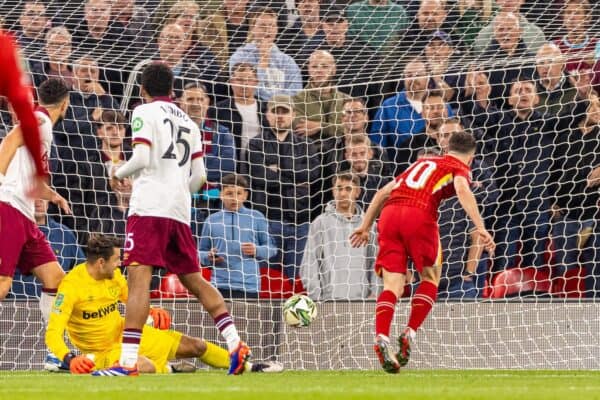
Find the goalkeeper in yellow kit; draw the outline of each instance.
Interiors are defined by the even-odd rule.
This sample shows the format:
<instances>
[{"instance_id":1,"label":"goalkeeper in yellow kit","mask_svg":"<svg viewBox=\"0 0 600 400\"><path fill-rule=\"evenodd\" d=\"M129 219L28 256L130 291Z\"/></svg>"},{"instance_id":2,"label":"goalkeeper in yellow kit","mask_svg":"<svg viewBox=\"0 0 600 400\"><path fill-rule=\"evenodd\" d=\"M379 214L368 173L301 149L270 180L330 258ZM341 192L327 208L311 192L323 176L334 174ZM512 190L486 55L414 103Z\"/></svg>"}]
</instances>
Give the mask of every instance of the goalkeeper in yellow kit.
<instances>
[{"instance_id":1,"label":"goalkeeper in yellow kit","mask_svg":"<svg viewBox=\"0 0 600 400\"><path fill-rule=\"evenodd\" d=\"M63 360L64 368L68 368L72 373L82 374L110 367L119 360L124 320L119 311L118 302L126 302L128 292L126 280L119 271L121 241L114 237L98 235L91 238L88 243L86 262L79 265L69 272L59 285L55 302L51 312L45 339L48 348L58 357ZM198 358L204 363L212 367L227 369L229 365L229 355L227 350L205 340L188 336L173 330L161 330L148 326L144 326L139 354L138 367L140 373L161 373L172 372L168 360L188 358ZM150 315L154 318L154 326L166 329L170 326L170 315L164 309L151 309ZM248 371L261 372L279 372L283 368L277 363L247 363L245 367ZM71 342L82 355L71 352L64 340L65 329Z\"/></svg>"}]
</instances>

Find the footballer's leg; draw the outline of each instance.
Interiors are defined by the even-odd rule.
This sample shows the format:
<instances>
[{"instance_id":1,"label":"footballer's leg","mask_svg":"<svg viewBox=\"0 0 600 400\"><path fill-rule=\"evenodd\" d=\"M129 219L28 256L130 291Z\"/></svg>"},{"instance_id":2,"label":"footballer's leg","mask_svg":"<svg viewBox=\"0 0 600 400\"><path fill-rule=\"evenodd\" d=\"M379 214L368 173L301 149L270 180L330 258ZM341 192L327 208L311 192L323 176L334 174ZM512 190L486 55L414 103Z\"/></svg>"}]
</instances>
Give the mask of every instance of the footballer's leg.
<instances>
[{"instance_id":1,"label":"footballer's leg","mask_svg":"<svg viewBox=\"0 0 600 400\"><path fill-rule=\"evenodd\" d=\"M4 299L7 296L12 284L12 276L4 276L0 275L0 301Z\"/></svg>"},{"instance_id":2,"label":"footballer's leg","mask_svg":"<svg viewBox=\"0 0 600 400\"><path fill-rule=\"evenodd\" d=\"M216 326L226 341L229 351L229 374L240 374L244 372L246 363L251 353L249 348L240 338L232 318L227 309L223 298L219 291L203 278L200 272L184 274L179 275L180 280L185 287L193 294L197 297L205 309L213 317Z\"/></svg>"},{"instance_id":3,"label":"footballer's leg","mask_svg":"<svg viewBox=\"0 0 600 400\"><path fill-rule=\"evenodd\" d=\"M384 370L389 373L399 373L400 365L391 348L389 336L397 299L402 296L406 279L405 274L397 272L391 272L382 268L384 289L377 300L375 321L376 335L374 348L380 362Z\"/></svg>"}]
</instances>

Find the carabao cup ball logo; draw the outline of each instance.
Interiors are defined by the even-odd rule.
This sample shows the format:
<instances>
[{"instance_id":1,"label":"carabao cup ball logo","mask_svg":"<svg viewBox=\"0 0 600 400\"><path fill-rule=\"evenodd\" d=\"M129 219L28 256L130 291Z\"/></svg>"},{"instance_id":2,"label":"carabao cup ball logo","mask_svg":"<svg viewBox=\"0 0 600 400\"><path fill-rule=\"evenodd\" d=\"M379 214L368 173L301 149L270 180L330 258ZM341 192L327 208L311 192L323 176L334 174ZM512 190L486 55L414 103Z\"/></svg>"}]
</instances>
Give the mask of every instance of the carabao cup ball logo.
<instances>
[{"instance_id":1,"label":"carabao cup ball logo","mask_svg":"<svg viewBox=\"0 0 600 400\"><path fill-rule=\"evenodd\" d=\"M132 131L135 132L140 131L143 126L143 121L140 117L136 117L132 122Z\"/></svg>"}]
</instances>

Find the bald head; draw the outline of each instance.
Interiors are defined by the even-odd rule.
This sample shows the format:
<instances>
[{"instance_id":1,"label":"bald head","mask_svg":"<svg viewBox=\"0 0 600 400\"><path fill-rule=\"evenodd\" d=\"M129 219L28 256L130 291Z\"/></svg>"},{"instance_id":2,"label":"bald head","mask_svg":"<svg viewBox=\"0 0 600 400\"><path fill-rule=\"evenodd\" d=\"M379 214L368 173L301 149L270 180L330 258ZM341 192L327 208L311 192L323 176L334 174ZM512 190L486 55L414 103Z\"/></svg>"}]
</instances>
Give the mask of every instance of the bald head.
<instances>
[{"instance_id":1,"label":"bald head","mask_svg":"<svg viewBox=\"0 0 600 400\"><path fill-rule=\"evenodd\" d=\"M520 21L517 15L511 12L501 12L494 18L494 37L502 49L510 55L512 55L518 44L521 37L521 32Z\"/></svg>"},{"instance_id":2,"label":"bald head","mask_svg":"<svg viewBox=\"0 0 600 400\"><path fill-rule=\"evenodd\" d=\"M335 60L331 53L321 50L317 50L312 53L309 59L308 68L309 76L312 87L321 87L329 85L333 81L336 71L336 67Z\"/></svg>"},{"instance_id":3,"label":"bald head","mask_svg":"<svg viewBox=\"0 0 600 400\"><path fill-rule=\"evenodd\" d=\"M536 55L536 69L542 85L549 90L554 89L559 82L563 75L565 63L565 58L558 46L553 43L545 43L538 51Z\"/></svg>"}]
</instances>

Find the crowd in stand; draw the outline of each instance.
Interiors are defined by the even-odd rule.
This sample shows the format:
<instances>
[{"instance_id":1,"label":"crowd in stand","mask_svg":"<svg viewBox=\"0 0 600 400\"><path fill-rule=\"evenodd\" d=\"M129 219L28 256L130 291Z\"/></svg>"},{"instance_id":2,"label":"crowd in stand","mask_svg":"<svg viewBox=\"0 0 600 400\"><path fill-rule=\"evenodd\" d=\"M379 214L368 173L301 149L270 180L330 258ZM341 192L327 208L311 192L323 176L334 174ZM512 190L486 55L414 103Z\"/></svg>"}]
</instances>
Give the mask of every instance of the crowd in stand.
<instances>
[{"instance_id":1,"label":"crowd in stand","mask_svg":"<svg viewBox=\"0 0 600 400\"><path fill-rule=\"evenodd\" d=\"M132 182L112 185L109 178L112 170L130 157L129 113L140 101L136 72L148 62L161 61L172 67L175 77L174 100L202 130L208 183L194 198L192 229L198 240L201 265L213 269L213 281L226 296L253 298L260 292L260 265L280 269L288 280L300 281L314 300L372 298L378 290L373 271L376 231L370 246L353 250L347 240L377 190L421 156L445 153L451 132L469 128L479 141L479 152L473 164L473 190L499 247L494 255L484 254L469 232L468 220L455 200L444 203L439 220L444 260L440 296L476 299L493 274L522 265L548 270L553 280L581 267L586 273L586 296L600 295L600 228L597 223L600 180L600 46L593 25L596 4L588 0L525 1L521 0L367 0L334 3L316 0L161 0L87 0L82 3L53 0L8 2L3 29L13 32L21 48L35 88L49 77L62 77L72 89L67 117L55 127L51 162L53 186L72 204L73 216L65 216L41 203L36 206L36 217L67 270L82 258L79 246L95 231L123 236ZM3 106L0 135L15 124L9 110Z\"/></svg>"}]
</instances>

